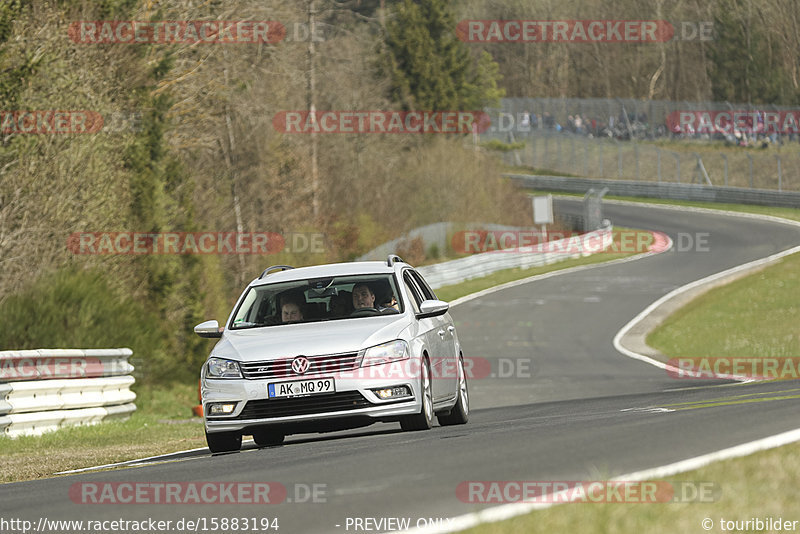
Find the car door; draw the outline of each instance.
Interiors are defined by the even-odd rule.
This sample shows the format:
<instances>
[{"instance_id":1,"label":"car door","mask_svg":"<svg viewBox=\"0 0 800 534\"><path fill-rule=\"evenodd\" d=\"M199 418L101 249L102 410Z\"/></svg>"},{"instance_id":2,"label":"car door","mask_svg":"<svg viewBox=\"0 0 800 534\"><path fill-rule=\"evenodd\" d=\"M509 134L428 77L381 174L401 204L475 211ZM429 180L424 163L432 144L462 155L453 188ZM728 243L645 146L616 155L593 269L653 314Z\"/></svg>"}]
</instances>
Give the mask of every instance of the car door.
<instances>
[{"instance_id":1,"label":"car door","mask_svg":"<svg viewBox=\"0 0 800 534\"><path fill-rule=\"evenodd\" d=\"M445 398L455 395L457 388L457 361L455 328L449 313L434 317L435 330L434 334L437 339L438 347L436 369L432 372L438 379L440 391ZM436 295L421 275L416 270L410 270L411 275L422 294L423 300L436 300Z\"/></svg>"},{"instance_id":2,"label":"car door","mask_svg":"<svg viewBox=\"0 0 800 534\"><path fill-rule=\"evenodd\" d=\"M406 269L403 275L403 281L407 291L411 297L411 305L415 314L418 325L418 335L422 336L428 351L429 361L431 366L432 390L434 402L448 395L445 380L441 379L442 364L447 360L443 355L445 349L442 336L438 332L442 331L442 322L441 317L432 317L420 318L418 315L420 311L420 304L426 299L422 289L412 275L412 270Z\"/></svg>"}]
</instances>

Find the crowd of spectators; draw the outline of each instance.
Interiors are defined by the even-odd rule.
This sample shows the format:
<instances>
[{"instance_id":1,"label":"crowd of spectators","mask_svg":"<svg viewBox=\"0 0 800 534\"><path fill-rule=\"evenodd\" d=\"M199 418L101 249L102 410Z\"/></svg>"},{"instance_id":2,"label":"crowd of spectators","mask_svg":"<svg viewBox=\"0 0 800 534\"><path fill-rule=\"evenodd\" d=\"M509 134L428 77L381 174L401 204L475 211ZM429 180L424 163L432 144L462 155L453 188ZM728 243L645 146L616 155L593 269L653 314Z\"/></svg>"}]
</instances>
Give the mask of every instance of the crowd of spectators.
<instances>
[{"instance_id":1,"label":"crowd of spectators","mask_svg":"<svg viewBox=\"0 0 800 534\"><path fill-rule=\"evenodd\" d=\"M517 132L551 132L566 133L593 138L611 138L623 141L633 139L673 139L719 140L731 145L767 147L771 144L800 141L798 133L782 133L766 130L764 122L764 112L754 111L745 129L737 129L726 126L698 131L690 124L682 125L672 119L672 113L664 119L651 125L647 113L627 113L622 112L617 115L599 116L584 113L568 114L563 125L554 115L547 111L539 114L526 110L516 116Z\"/></svg>"}]
</instances>

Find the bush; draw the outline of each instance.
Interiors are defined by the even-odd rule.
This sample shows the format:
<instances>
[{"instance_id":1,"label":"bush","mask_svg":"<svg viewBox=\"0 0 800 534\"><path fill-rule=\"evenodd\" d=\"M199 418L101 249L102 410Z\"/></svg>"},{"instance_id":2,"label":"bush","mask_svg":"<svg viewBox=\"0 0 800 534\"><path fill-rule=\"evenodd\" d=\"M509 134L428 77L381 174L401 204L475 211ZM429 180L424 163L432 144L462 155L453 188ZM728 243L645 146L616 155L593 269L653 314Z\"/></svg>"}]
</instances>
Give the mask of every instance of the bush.
<instances>
[{"instance_id":1,"label":"bush","mask_svg":"<svg viewBox=\"0 0 800 534\"><path fill-rule=\"evenodd\" d=\"M158 357L160 344L166 333L155 315L127 296L112 290L102 272L95 270L82 270L69 266L49 276L43 277L29 287L7 298L0 303L0 314L4 319L4 325L0 332L0 349L7 350L50 348L114 348L127 347L133 350L135 359L149 362ZM152 366L146 364L137 374Z\"/></svg>"}]
</instances>

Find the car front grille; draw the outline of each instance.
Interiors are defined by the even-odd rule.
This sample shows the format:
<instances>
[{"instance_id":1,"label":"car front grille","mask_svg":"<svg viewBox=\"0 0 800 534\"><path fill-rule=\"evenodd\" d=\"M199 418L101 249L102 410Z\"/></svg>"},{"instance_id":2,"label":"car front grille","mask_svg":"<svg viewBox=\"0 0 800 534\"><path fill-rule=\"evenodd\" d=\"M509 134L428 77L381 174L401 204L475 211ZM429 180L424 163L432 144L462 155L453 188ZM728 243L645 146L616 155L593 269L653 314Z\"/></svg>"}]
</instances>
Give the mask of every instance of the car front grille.
<instances>
[{"instance_id":1,"label":"car front grille","mask_svg":"<svg viewBox=\"0 0 800 534\"><path fill-rule=\"evenodd\" d=\"M242 411L235 419L241 420L305 415L358 409L373 406L358 391L347 391L301 397L271 399L251 400L247 402Z\"/></svg>"},{"instance_id":2,"label":"car front grille","mask_svg":"<svg viewBox=\"0 0 800 534\"><path fill-rule=\"evenodd\" d=\"M250 379L266 379L285 378L318 374L344 372L353 370L357 368L358 352L313 356L307 356L310 363L309 369L302 375L296 374L291 368L291 364L294 357L254 362L241 362L242 371L245 378Z\"/></svg>"}]
</instances>

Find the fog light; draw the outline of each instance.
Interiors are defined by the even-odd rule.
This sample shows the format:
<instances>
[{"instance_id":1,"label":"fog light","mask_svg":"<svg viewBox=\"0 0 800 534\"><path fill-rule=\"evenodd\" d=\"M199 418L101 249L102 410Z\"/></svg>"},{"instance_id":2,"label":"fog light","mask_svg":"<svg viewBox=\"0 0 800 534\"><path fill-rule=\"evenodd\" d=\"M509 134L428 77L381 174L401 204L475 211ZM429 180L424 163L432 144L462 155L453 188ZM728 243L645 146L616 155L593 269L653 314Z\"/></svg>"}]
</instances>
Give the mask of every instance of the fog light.
<instances>
[{"instance_id":1,"label":"fog light","mask_svg":"<svg viewBox=\"0 0 800 534\"><path fill-rule=\"evenodd\" d=\"M397 387L374 389L373 391L379 398L384 399L388 399L409 396L411 395L409 388L406 386L397 386Z\"/></svg>"},{"instance_id":2,"label":"fog light","mask_svg":"<svg viewBox=\"0 0 800 534\"><path fill-rule=\"evenodd\" d=\"M236 403L213 403L209 404L208 411L209 415L222 415L231 414L234 410L236 406Z\"/></svg>"}]
</instances>

